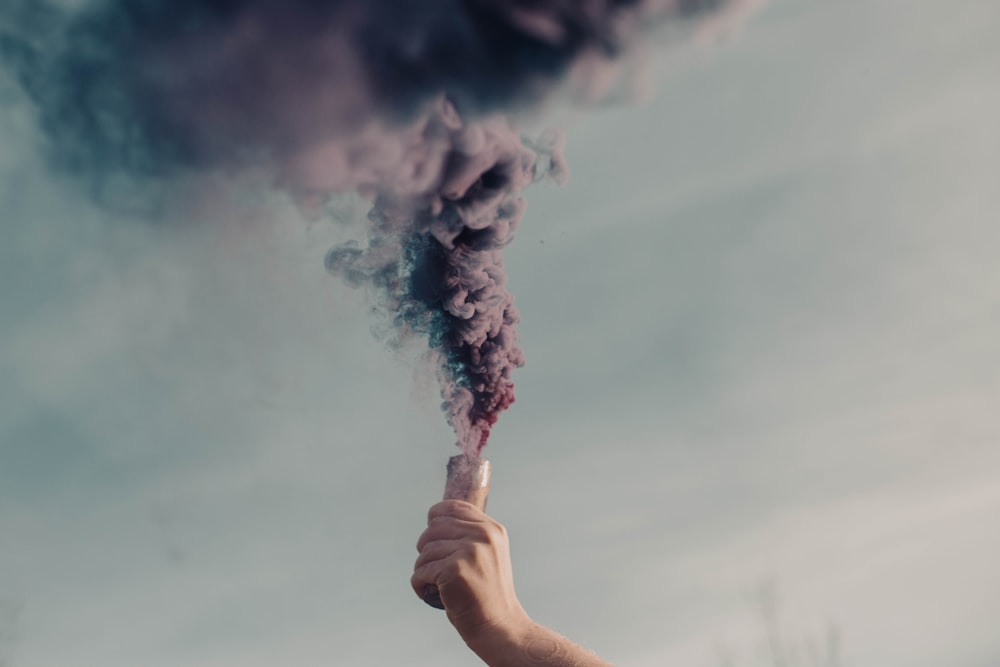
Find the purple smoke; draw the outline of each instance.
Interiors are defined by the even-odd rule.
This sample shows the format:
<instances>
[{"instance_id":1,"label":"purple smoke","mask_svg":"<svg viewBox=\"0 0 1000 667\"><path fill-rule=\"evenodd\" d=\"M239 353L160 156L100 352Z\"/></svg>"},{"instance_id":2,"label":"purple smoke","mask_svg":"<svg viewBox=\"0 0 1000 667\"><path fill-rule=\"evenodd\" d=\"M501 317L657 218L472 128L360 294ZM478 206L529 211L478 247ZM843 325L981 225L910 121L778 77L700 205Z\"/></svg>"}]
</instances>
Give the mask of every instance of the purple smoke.
<instances>
[{"instance_id":1,"label":"purple smoke","mask_svg":"<svg viewBox=\"0 0 1000 667\"><path fill-rule=\"evenodd\" d=\"M503 117L482 118L472 123L461 120L448 100L441 100L416 127L422 173L418 187L412 179L391 180L396 186L380 185L369 216L371 237L365 250L353 244L332 249L327 256L327 269L354 284L371 284L381 289L401 331L425 332L433 349L438 351L444 408L461 446L467 453L478 453L486 443L491 428L500 413L514 401L513 369L525 363L523 354L517 343L516 328L519 318L507 286L501 251L510 241L526 207L519 193L543 173L559 179L563 168L557 134L528 150L515 128Z\"/></svg>"},{"instance_id":2,"label":"purple smoke","mask_svg":"<svg viewBox=\"0 0 1000 667\"><path fill-rule=\"evenodd\" d=\"M589 77L619 56L642 26L669 20L681 26L737 3L720 0L437 0L104 0L74 11L37 0L9 0L7 28L0 27L0 57L35 103L53 164L86 179L99 199L108 197L106 184L123 175L139 185L153 185L202 171L251 169L271 174L275 184L305 206L316 206L335 193L357 190L372 201L368 244L332 248L326 259L328 269L352 283L377 287L401 334L423 333L438 357L444 409L466 453L479 453L500 413L514 401L513 370L525 362L516 335L518 315L508 290L501 254L524 214L523 189L543 175L560 180L566 172L558 134L528 142L501 112L539 105L566 81L586 90Z\"/></svg>"}]
</instances>

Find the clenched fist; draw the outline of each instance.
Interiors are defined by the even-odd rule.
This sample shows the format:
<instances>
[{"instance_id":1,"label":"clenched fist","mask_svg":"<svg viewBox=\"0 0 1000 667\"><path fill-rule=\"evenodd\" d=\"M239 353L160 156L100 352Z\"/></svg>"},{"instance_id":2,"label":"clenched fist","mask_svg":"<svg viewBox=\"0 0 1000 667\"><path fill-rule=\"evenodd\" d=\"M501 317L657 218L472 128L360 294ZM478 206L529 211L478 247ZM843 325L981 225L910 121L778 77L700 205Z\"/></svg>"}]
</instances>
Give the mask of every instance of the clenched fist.
<instances>
[{"instance_id":1,"label":"clenched fist","mask_svg":"<svg viewBox=\"0 0 1000 667\"><path fill-rule=\"evenodd\" d=\"M428 516L428 526L418 540L417 547L419 553L410 583L417 595L422 596L426 584L436 584L448 618L469 645L486 634L509 633L530 622L517 599L513 581L508 538L504 527L470 503L458 500L445 500L431 507Z\"/></svg>"},{"instance_id":2,"label":"clenched fist","mask_svg":"<svg viewBox=\"0 0 1000 667\"><path fill-rule=\"evenodd\" d=\"M515 594L507 535L504 527L472 504L461 500L446 500L430 507L428 525L416 544L419 552L411 579L413 590L421 598L426 585L436 585L449 619L472 650L490 667L614 667L607 662L548 628L535 623L526 615Z\"/></svg>"}]
</instances>

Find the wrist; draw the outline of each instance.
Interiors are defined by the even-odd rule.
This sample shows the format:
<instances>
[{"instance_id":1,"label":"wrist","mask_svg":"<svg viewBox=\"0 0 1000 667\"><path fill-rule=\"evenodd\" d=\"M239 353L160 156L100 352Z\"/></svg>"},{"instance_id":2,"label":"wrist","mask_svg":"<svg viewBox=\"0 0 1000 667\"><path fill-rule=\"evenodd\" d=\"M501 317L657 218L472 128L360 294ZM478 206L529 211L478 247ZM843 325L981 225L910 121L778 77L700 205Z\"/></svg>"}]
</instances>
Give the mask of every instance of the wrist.
<instances>
[{"instance_id":1,"label":"wrist","mask_svg":"<svg viewBox=\"0 0 1000 667\"><path fill-rule=\"evenodd\" d=\"M499 657L514 655L519 647L523 647L530 639L535 624L521 608L499 621L486 623L462 636L469 648L489 665L499 665Z\"/></svg>"}]
</instances>

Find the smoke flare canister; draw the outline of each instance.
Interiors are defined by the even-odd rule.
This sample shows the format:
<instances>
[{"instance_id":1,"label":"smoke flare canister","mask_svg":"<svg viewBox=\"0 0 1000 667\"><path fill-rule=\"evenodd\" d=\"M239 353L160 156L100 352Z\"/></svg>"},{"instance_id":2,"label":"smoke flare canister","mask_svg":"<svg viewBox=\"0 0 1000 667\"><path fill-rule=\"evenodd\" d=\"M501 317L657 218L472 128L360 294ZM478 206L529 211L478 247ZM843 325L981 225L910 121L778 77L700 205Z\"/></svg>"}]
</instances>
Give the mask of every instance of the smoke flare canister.
<instances>
[{"instance_id":1,"label":"smoke flare canister","mask_svg":"<svg viewBox=\"0 0 1000 667\"><path fill-rule=\"evenodd\" d=\"M490 486L491 472L491 464L488 460L479 458L473 459L464 454L451 457L448 462L447 469L447 478L443 500L461 500L471 503L481 510L485 511ZM427 604L438 609L445 609L436 585L428 584L424 586L423 599Z\"/></svg>"}]
</instances>

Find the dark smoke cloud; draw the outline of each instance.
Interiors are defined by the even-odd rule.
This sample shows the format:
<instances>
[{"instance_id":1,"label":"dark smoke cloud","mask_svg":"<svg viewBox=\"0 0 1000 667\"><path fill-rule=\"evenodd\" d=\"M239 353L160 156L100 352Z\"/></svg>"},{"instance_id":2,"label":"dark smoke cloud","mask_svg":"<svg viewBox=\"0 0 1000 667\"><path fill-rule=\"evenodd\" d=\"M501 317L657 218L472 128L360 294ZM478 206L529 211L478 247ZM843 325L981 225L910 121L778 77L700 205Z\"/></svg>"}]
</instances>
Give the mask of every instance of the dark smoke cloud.
<instances>
[{"instance_id":1,"label":"dark smoke cloud","mask_svg":"<svg viewBox=\"0 0 1000 667\"><path fill-rule=\"evenodd\" d=\"M335 248L327 255L327 268L351 282L379 287L401 333L424 333L439 356L445 410L465 451L479 452L499 414L514 400L511 372L524 361L515 336L518 319L500 258L524 212L523 189L542 175L563 178L565 171L558 134L528 142L499 111L537 106L563 84L615 60L641 26L657 21L684 22L722 8L723 0L209 0L96 0L77 9L38 0L8 0L0 30L0 58L35 104L53 164L100 186L116 175L158 181L209 170L261 170L305 206L344 191L358 190L372 201L368 244Z\"/></svg>"}]
</instances>

